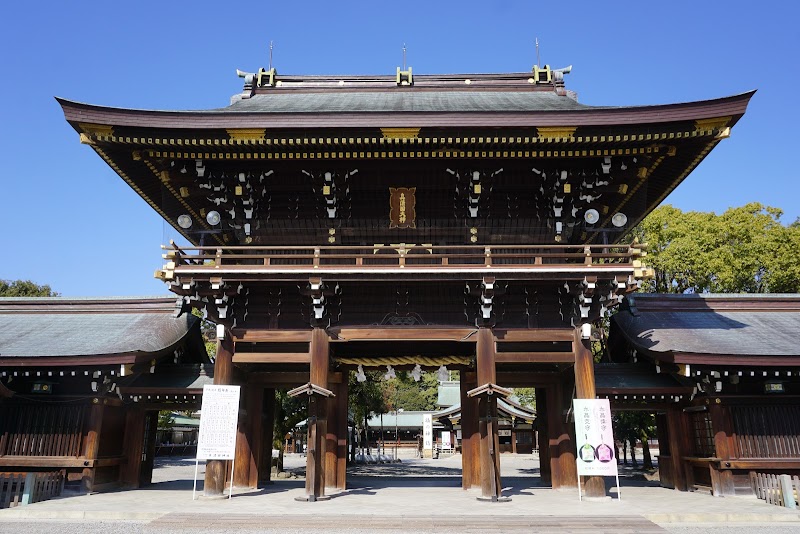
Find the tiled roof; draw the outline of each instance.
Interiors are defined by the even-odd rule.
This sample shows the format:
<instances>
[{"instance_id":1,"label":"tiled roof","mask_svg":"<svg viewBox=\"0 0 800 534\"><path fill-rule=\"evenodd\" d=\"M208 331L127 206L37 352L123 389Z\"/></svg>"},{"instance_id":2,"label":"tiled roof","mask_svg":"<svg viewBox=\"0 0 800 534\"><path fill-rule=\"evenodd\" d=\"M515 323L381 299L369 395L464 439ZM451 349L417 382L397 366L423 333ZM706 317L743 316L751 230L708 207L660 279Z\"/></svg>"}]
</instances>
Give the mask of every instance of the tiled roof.
<instances>
[{"instance_id":1,"label":"tiled roof","mask_svg":"<svg viewBox=\"0 0 800 534\"><path fill-rule=\"evenodd\" d=\"M649 366L634 364L603 363L594 365L596 390L599 394L620 393L651 393L655 391L664 392L669 391L680 393L692 389L692 385L683 383L678 379L667 373L657 373Z\"/></svg>"},{"instance_id":2,"label":"tiled roof","mask_svg":"<svg viewBox=\"0 0 800 534\"><path fill-rule=\"evenodd\" d=\"M380 92L357 92L283 93L257 94L249 98L236 101L219 111L283 113L318 113L407 112L518 112L541 111L566 111L592 108L568 97L558 95L554 92L534 91L384 91Z\"/></svg>"},{"instance_id":3,"label":"tiled roof","mask_svg":"<svg viewBox=\"0 0 800 534\"><path fill-rule=\"evenodd\" d=\"M622 334L635 348L653 353L682 353L714 355L765 356L800 356L800 344L797 339L797 333L800 329L800 295L727 295L630 295L618 314L612 316L612 336Z\"/></svg>"},{"instance_id":4,"label":"tiled roof","mask_svg":"<svg viewBox=\"0 0 800 534\"><path fill-rule=\"evenodd\" d=\"M22 358L80 356L100 356L124 354L154 354L166 350L184 340L189 343L197 361L204 360L198 343L202 346L199 330L199 319L189 314L174 318L174 297L160 298L126 298L116 297L105 299L36 298L0 298L0 320L4 326L0 333L0 358Z\"/></svg>"}]
</instances>

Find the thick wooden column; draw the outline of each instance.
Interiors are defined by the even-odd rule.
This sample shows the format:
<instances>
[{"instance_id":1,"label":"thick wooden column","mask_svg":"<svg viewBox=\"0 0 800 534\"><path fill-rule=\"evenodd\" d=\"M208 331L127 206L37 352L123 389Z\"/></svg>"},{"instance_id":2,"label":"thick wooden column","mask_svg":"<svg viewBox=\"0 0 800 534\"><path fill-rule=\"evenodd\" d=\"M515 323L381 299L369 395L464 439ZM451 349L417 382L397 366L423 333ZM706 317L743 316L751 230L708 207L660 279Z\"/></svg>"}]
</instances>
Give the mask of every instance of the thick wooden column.
<instances>
[{"instance_id":1,"label":"thick wooden column","mask_svg":"<svg viewBox=\"0 0 800 534\"><path fill-rule=\"evenodd\" d=\"M480 462L481 468L481 487L482 497L495 499L499 494L501 488L499 452L499 439L497 429L497 401L495 396L482 396L479 401ZM491 328L479 328L476 340L476 363L477 381L479 387L488 383L496 384L495 345L494 338Z\"/></svg>"},{"instance_id":2,"label":"thick wooden column","mask_svg":"<svg viewBox=\"0 0 800 534\"><path fill-rule=\"evenodd\" d=\"M346 475L348 448L348 424L349 370L342 372L342 378L335 393L339 401L337 405L338 414L337 415L336 445L337 449L336 462L336 487L341 490L346 490Z\"/></svg>"},{"instance_id":3,"label":"thick wooden column","mask_svg":"<svg viewBox=\"0 0 800 534\"><path fill-rule=\"evenodd\" d=\"M670 488L675 488L669 444L669 436L667 418L666 413L655 413L656 426L656 430L659 447L658 463L659 467L659 479L661 487Z\"/></svg>"},{"instance_id":4,"label":"thick wooden column","mask_svg":"<svg viewBox=\"0 0 800 534\"><path fill-rule=\"evenodd\" d=\"M262 391L263 400L262 402L263 410L261 434L262 437L260 441L261 459L255 474L258 480L270 484L272 464L272 452L274 437L275 399L275 389L269 388ZM283 446L283 436L281 436L281 449ZM254 475L251 470L251 482Z\"/></svg>"},{"instance_id":5,"label":"thick wooden column","mask_svg":"<svg viewBox=\"0 0 800 534\"><path fill-rule=\"evenodd\" d=\"M539 451L540 475L543 484L548 485L552 485L549 438L549 421L547 405L547 397L545 388L536 388L535 392L537 419L536 418L537 428L537 447Z\"/></svg>"},{"instance_id":6,"label":"thick wooden column","mask_svg":"<svg viewBox=\"0 0 800 534\"><path fill-rule=\"evenodd\" d=\"M337 466L338 444L339 418L340 412L337 405L341 402L339 395L339 384L330 384L330 390L333 391L335 396L325 399L327 418L326 425L324 467L325 472L324 479L326 488L337 488Z\"/></svg>"},{"instance_id":7,"label":"thick wooden column","mask_svg":"<svg viewBox=\"0 0 800 534\"><path fill-rule=\"evenodd\" d=\"M144 445L145 457L141 466L141 472L139 481L140 487L152 484L152 478L154 467L154 462L156 451L157 427L158 423L158 411L152 410L145 413L145 436Z\"/></svg>"},{"instance_id":8,"label":"thick wooden column","mask_svg":"<svg viewBox=\"0 0 800 534\"><path fill-rule=\"evenodd\" d=\"M325 460L327 425L327 401L312 395L309 399L309 414L306 480L306 493L310 500L316 500L325 495ZM329 337L323 328L313 328L310 345L310 383L328 390L329 356Z\"/></svg>"},{"instance_id":9,"label":"thick wooden column","mask_svg":"<svg viewBox=\"0 0 800 534\"><path fill-rule=\"evenodd\" d=\"M86 460L94 460L98 458L99 442L102 426L105 406L101 398L93 398L91 407L90 408L83 441L83 455ZM82 488L86 491L92 491L94 486L95 467L88 467L83 469L82 474Z\"/></svg>"},{"instance_id":10,"label":"thick wooden column","mask_svg":"<svg viewBox=\"0 0 800 534\"><path fill-rule=\"evenodd\" d=\"M254 388L253 386L242 385L242 397L241 401L244 405L244 410L240 409L239 412L237 426L237 438L235 452L236 459L234 463L233 482L234 487L243 488L249 487L250 478L249 475L251 464L253 457L251 425L251 421L249 411L249 396Z\"/></svg>"},{"instance_id":11,"label":"thick wooden column","mask_svg":"<svg viewBox=\"0 0 800 534\"><path fill-rule=\"evenodd\" d=\"M462 371L460 375L461 379L460 385L462 438L461 442L462 456L462 488L467 489L480 486L480 437L478 421L479 417L478 410L478 399L466 396L468 391L477 387L477 378L475 373Z\"/></svg>"},{"instance_id":12,"label":"thick wooden column","mask_svg":"<svg viewBox=\"0 0 800 534\"><path fill-rule=\"evenodd\" d=\"M560 383L546 389L547 424L551 479L553 489L577 489L576 447L564 419L564 414L566 405L562 385Z\"/></svg>"},{"instance_id":13,"label":"thick wooden column","mask_svg":"<svg viewBox=\"0 0 800 534\"><path fill-rule=\"evenodd\" d=\"M594 372L594 362L589 339L583 338L580 326L575 329L574 341L575 365L576 398L581 399L596 399L596 394ZM598 476L585 476L583 479L584 495L589 498L600 498L606 496L604 477Z\"/></svg>"},{"instance_id":14,"label":"thick wooden column","mask_svg":"<svg viewBox=\"0 0 800 534\"><path fill-rule=\"evenodd\" d=\"M232 383L233 375L233 370L232 359L234 351L234 344L229 331L225 331L224 339L217 340L217 348L214 366L214 385L228 385ZM222 495L225 487L225 483L227 466L227 461L223 460L209 460L206 464L204 491L204 496L218 496Z\"/></svg>"},{"instance_id":15,"label":"thick wooden column","mask_svg":"<svg viewBox=\"0 0 800 534\"><path fill-rule=\"evenodd\" d=\"M124 436L124 450L125 462L120 469L120 481L123 488L135 489L140 487L140 478L144 445L145 417L145 410L141 407L137 405L130 406L126 413Z\"/></svg>"},{"instance_id":16,"label":"thick wooden column","mask_svg":"<svg viewBox=\"0 0 800 534\"><path fill-rule=\"evenodd\" d=\"M674 488L681 491L690 490L689 475L686 471L690 468L683 462L683 457L688 455L689 451L686 445L687 430L685 422L685 415L680 406L670 406L667 411L666 417L671 466L673 475Z\"/></svg>"},{"instance_id":17,"label":"thick wooden column","mask_svg":"<svg viewBox=\"0 0 800 534\"><path fill-rule=\"evenodd\" d=\"M516 422L516 418L512 417L511 437L512 453L515 454L517 453L517 439Z\"/></svg>"},{"instance_id":18,"label":"thick wooden column","mask_svg":"<svg viewBox=\"0 0 800 534\"><path fill-rule=\"evenodd\" d=\"M733 424L729 407L713 402L709 407L709 413L714 433L714 440L716 453L716 457L720 458L722 465L733 458L735 454L733 439ZM735 495L735 486L733 476L733 472L729 469L720 469L713 473L717 487L712 487L712 494L715 496L731 496ZM712 465L712 469L717 470Z\"/></svg>"}]
</instances>

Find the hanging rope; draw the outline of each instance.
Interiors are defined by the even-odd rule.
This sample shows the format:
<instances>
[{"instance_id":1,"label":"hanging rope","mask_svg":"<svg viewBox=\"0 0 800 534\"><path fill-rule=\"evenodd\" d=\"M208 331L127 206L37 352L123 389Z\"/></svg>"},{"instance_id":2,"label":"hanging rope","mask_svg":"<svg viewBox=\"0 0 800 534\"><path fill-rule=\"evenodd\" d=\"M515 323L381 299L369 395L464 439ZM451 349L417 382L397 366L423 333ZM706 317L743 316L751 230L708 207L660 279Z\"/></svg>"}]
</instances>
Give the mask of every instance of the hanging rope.
<instances>
[{"instance_id":1,"label":"hanging rope","mask_svg":"<svg viewBox=\"0 0 800 534\"><path fill-rule=\"evenodd\" d=\"M366 367L383 367L387 365L397 366L402 365L413 365L417 364L428 367L438 367L442 365L470 365L471 361L471 357L465 356L445 356L437 357L415 356L390 356L386 357L335 357L334 361L347 365L362 365Z\"/></svg>"}]
</instances>

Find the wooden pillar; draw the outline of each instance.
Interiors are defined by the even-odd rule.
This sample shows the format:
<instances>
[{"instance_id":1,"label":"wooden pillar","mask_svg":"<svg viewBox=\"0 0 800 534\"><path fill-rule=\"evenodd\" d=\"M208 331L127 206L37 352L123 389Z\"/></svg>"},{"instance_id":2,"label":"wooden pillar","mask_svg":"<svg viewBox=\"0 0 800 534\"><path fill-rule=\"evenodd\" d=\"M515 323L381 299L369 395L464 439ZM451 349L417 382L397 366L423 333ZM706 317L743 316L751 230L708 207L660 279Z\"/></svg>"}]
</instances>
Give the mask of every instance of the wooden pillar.
<instances>
[{"instance_id":1,"label":"wooden pillar","mask_svg":"<svg viewBox=\"0 0 800 534\"><path fill-rule=\"evenodd\" d=\"M460 375L461 379L460 386L462 439L461 443L462 455L462 489L469 489L480 485L480 437L478 421L478 399L467 397L467 391L477 387L477 378L474 372L462 371Z\"/></svg>"},{"instance_id":2,"label":"wooden pillar","mask_svg":"<svg viewBox=\"0 0 800 534\"><path fill-rule=\"evenodd\" d=\"M235 453L236 458L233 475L233 486L243 488L249 487L250 481L250 471L251 463L254 463L253 437L251 427L252 422L249 411L250 407L249 402L249 397L254 393L250 390L256 389L259 386L245 385L242 388L242 397L241 401L244 405L244 410L239 410L237 426L237 437Z\"/></svg>"},{"instance_id":3,"label":"wooden pillar","mask_svg":"<svg viewBox=\"0 0 800 534\"><path fill-rule=\"evenodd\" d=\"M232 383L233 375L233 369L232 360L234 352L234 344L229 331L225 329L224 338L217 340L217 348L214 366L214 385L228 385ZM227 461L223 460L209 460L206 464L206 469L204 487L204 496L218 496L222 495L225 487L225 483L227 466Z\"/></svg>"},{"instance_id":4,"label":"wooden pillar","mask_svg":"<svg viewBox=\"0 0 800 534\"><path fill-rule=\"evenodd\" d=\"M581 331L581 327L576 327L574 336L575 367L574 367L576 387L576 398L581 399L596 399L594 371L594 362L589 339L584 339ZM589 498L598 498L606 496L605 483L602 476L584 476L583 481L584 495Z\"/></svg>"},{"instance_id":5,"label":"wooden pillar","mask_svg":"<svg viewBox=\"0 0 800 534\"><path fill-rule=\"evenodd\" d=\"M275 399L275 389L269 388L262 391L263 398L262 402L263 412L262 419L261 443L260 447L261 453L261 459L256 474L259 481L269 483L271 478L272 458L272 452L274 437ZM283 436L281 436L281 448L283 448ZM251 481L254 475L251 470Z\"/></svg>"},{"instance_id":6,"label":"wooden pillar","mask_svg":"<svg viewBox=\"0 0 800 534\"><path fill-rule=\"evenodd\" d=\"M91 407L90 407L85 429L83 449L83 455L86 460L94 460L98 458L100 434L101 433L105 406L101 398L93 398ZM84 491L92 491L94 486L95 467L87 467L82 470L82 487Z\"/></svg>"},{"instance_id":7,"label":"wooden pillar","mask_svg":"<svg viewBox=\"0 0 800 534\"><path fill-rule=\"evenodd\" d=\"M659 467L659 479L661 487L670 488L675 488L669 444L669 436L667 418L666 413L655 413L656 426L656 430L659 447L658 463Z\"/></svg>"},{"instance_id":8,"label":"wooden pillar","mask_svg":"<svg viewBox=\"0 0 800 534\"><path fill-rule=\"evenodd\" d=\"M325 495L325 464L327 428L327 401L312 395L309 399L309 415L306 478L306 494L310 500L317 500ZM316 327L312 331L310 346L310 383L328 389L329 358L329 338L324 329Z\"/></svg>"},{"instance_id":9,"label":"wooden pillar","mask_svg":"<svg viewBox=\"0 0 800 534\"><path fill-rule=\"evenodd\" d=\"M339 421L338 419L340 412L337 405L341 402L339 395L339 384L333 383L329 389L334 392L335 396L325 399L327 418L327 422L325 440L325 454L323 459L325 472L324 479L326 488L337 488L337 472L338 439Z\"/></svg>"},{"instance_id":10,"label":"wooden pillar","mask_svg":"<svg viewBox=\"0 0 800 534\"><path fill-rule=\"evenodd\" d=\"M153 410L145 412L145 426L146 430L144 444L145 458L142 463L139 482L140 486L146 486L152 484L152 476L154 468L154 462L156 451L157 428L158 422L158 411Z\"/></svg>"},{"instance_id":11,"label":"wooden pillar","mask_svg":"<svg viewBox=\"0 0 800 534\"><path fill-rule=\"evenodd\" d=\"M120 467L120 481L123 488L135 489L140 487L140 478L142 463L142 456L144 447L145 419L145 410L141 407L137 405L130 406L126 413L123 448L124 448L125 463Z\"/></svg>"},{"instance_id":12,"label":"wooden pillar","mask_svg":"<svg viewBox=\"0 0 800 534\"><path fill-rule=\"evenodd\" d=\"M480 462L481 468L480 477L482 497L496 499L499 495L501 487L499 453L499 440L497 428L498 419L497 414L497 401L495 396L481 396L479 402ZM495 344L492 330L488 328L479 328L476 340L476 368L478 387L490 383L496 383Z\"/></svg>"},{"instance_id":13,"label":"wooden pillar","mask_svg":"<svg viewBox=\"0 0 800 534\"><path fill-rule=\"evenodd\" d=\"M336 445L337 449L336 462L336 487L341 490L346 490L346 475L348 448L348 398L349 370L342 372L342 378L335 393L339 401L337 405L338 412L337 416Z\"/></svg>"},{"instance_id":14,"label":"wooden pillar","mask_svg":"<svg viewBox=\"0 0 800 534\"><path fill-rule=\"evenodd\" d=\"M537 418L536 421L537 431L536 429L537 447L539 451L540 475L543 484L548 485L552 485L550 454L549 435L549 418L547 404L547 390L544 388L536 388L535 393Z\"/></svg>"},{"instance_id":15,"label":"wooden pillar","mask_svg":"<svg viewBox=\"0 0 800 534\"><path fill-rule=\"evenodd\" d=\"M511 430L511 442L512 448L511 452L516 455L517 451L517 443L516 422L516 418L512 417L511 422L512 423Z\"/></svg>"},{"instance_id":16,"label":"wooden pillar","mask_svg":"<svg viewBox=\"0 0 800 534\"><path fill-rule=\"evenodd\" d=\"M577 488L576 451L573 440L564 419L565 406L563 388L560 383L546 389L547 426L549 451L551 482L553 489L571 488Z\"/></svg>"},{"instance_id":17,"label":"wooden pillar","mask_svg":"<svg viewBox=\"0 0 800 534\"><path fill-rule=\"evenodd\" d=\"M718 487L712 487L712 494L715 496L731 496L735 495L735 487L732 470L724 468L726 461L730 461L735 455L733 439L733 425L729 407L714 402L709 407L709 413L714 433L714 440L716 453L716 457L720 458L720 466L724 469L719 469L716 478L718 481ZM716 469L716 465L712 464L710 469Z\"/></svg>"},{"instance_id":18,"label":"wooden pillar","mask_svg":"<svg viewBox=\"0 0 800 534\"><path fill-rule=\"evenodd\" d=\"M670 406L667 411L666 417L667 421L667 428L670 458L675 489L683 491L690 489L687 470L689 468L683 460L683 457L688 455L688 450L684 447L685 442L686 426L684 421L685 417L680 406Z\"/></svg>"},{"instance_id":19,"label":"wooden pillar","mask_svg":"<svg viewBox=\"0 0 800 534\"><path fill-rule=\"evenodd\" d=\"M237 441L237 463L234 475L234 485L241 487L258 488L258 475L263 453L262 438L262 431L263 387L255 384L247 384L245 394L245 414L240 420L239 434L237 440L243 442L240 453L239 443ZM246 464L240 470L239 463Z\"/></svg>"}]
</instances>

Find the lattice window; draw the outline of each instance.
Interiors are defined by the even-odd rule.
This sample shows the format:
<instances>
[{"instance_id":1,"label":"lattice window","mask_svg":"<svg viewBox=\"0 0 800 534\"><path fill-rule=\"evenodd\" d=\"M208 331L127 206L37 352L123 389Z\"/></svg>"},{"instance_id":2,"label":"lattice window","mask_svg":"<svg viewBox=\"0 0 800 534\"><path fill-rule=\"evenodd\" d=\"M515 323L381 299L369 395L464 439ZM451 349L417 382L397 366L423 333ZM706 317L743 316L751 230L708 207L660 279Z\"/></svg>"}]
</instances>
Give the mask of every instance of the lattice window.
<instances>
[{"instance_id":1,"label":"lattice window","mask_svg":"<svg viewBox=\"0 0 800 534\"><path fill-rule=\"evenodd\" d=\"M714 432L709 412L696 412L690 414L692 429L694 452L694 456L701 457L711 457L715 456Z\"/></svg>"}]
</instances>

